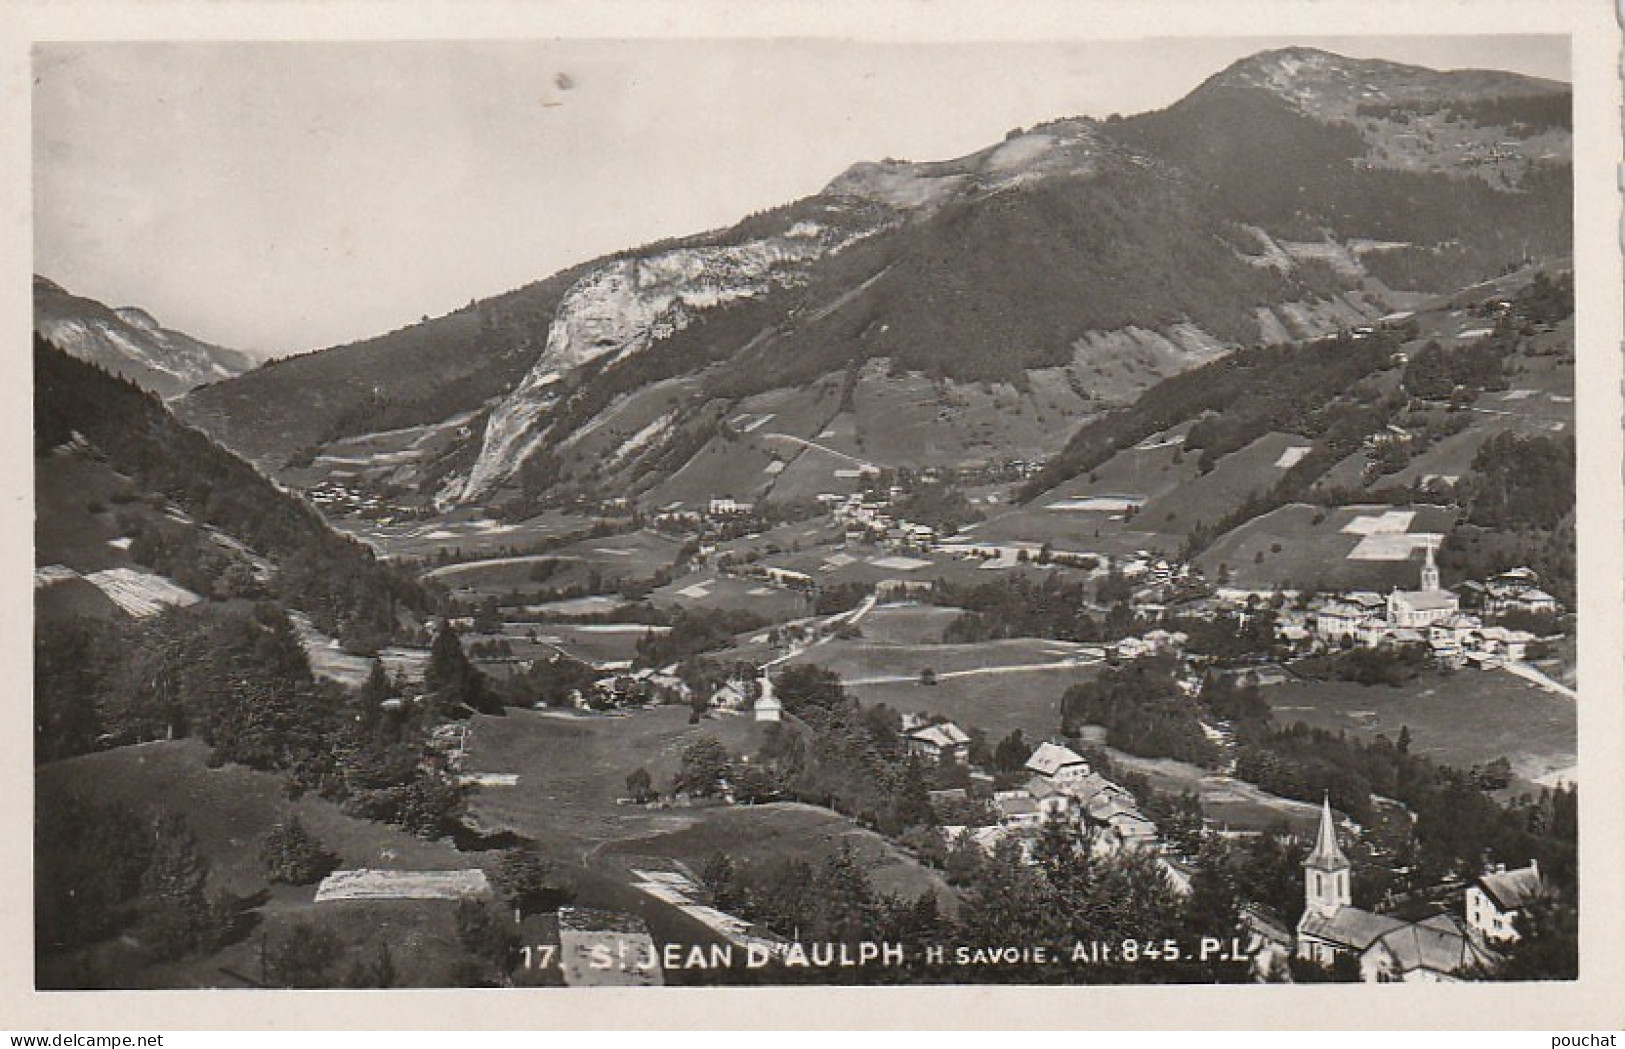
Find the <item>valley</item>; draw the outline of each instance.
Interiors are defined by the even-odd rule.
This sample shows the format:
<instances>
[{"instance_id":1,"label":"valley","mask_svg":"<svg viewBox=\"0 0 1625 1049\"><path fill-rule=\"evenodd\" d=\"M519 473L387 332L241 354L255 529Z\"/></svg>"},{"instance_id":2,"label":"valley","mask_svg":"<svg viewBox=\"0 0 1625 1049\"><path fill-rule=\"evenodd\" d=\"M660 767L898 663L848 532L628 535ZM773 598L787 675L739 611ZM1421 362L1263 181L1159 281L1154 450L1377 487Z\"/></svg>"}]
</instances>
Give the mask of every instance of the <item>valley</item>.
<instances>
[{"instance_id":1,"label":"valley","mask_svg":"<svg viewBox=\"0 0 1625 1049\"><path fill-rule=\"evenodd\" d=\"M621 252L379 337L306 353L181 386L131 372L75 333L107 309L36 282L36 723L43 840L68 864L113 823L192 825L153 833L202 874L166 897L141 870L113 885L81 864L41 922L65 931L37 949L51 986L93 986L129 963L143 987L289 983L264 952L314 922L332 944L321 985L377 986L523 984L515 936L560 936L573 908L607 911L653 943L767 943L779 962L800 938L986 939L999 894L1018 881L1052 902L1023 920L1050 936L1052 912L1086 913L1054 871L1075 863L1088 892L1134 892L1143 917L1177 926L1224 871L1229 922L1254 909L1298 929L1300 860L1317 833L1347 842L1361 907L1453 894L1495 863L1532 862L1572 894L1578 742L1575 422L1576 342L1565 85L1496 73L1444 73L1293 48L1240 61L1164 111L1050 121L954 161L858 163L812 195L721 229ZM464 871L466 898L329 902L312 884L352 871ZM327 869L287 884L268 838L297 819L329 851ZM1331 977L1295 947L1256 943L1229 978L1275 978L1268 952L1304 981ZM1063 924L1069 936L1143 933ZM913 982L966 979L921 965Z\"/></svg>"}]
</instances>

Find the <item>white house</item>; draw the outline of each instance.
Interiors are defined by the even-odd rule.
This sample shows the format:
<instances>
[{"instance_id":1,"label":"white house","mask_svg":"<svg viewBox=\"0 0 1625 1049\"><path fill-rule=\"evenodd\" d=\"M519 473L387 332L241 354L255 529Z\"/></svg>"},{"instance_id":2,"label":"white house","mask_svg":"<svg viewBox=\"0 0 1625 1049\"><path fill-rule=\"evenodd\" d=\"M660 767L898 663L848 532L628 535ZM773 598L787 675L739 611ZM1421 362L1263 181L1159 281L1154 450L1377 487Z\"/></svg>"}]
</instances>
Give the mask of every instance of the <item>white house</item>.
<instances>
[{"instance_id":1,"label":"white house","mask_svg":"<svg viewBox=\"0 0 1625 1049\"><path fill-rule=\"evenodd\" d=\"M1467 925L1488 941L1511 942L1520 938L1515 926L1516 916L1529 904L1544 895L1545 887L1536 861L1531 860L1528 867L1509 871L1503 866L1481 876L1467 889L1464 902Z\"/></svg>"},{"instance_id":2,"label":"white house","mask_svg":"<svg viewBox=\"0 0 1625 1049\"><path fill-rule=\"evenodd\" d=\"M959 763L967 762L970 737L953 722L942 722L914 730L907 735L907 745L910 752L929 761L940 761L944 755Z\"/></svg>"},{"instance_id":3,"label":"white house","mask_svg":"<svg viewBox=\"0 0 1625 1049\"><path fill-rule=\"evenodd\" d=\"M1066 746L1046 742L1039 745L1025 764L1025 769L1060 785L1087 776L1091 770L1085 759Z\"/></svg>"}]
</instances>

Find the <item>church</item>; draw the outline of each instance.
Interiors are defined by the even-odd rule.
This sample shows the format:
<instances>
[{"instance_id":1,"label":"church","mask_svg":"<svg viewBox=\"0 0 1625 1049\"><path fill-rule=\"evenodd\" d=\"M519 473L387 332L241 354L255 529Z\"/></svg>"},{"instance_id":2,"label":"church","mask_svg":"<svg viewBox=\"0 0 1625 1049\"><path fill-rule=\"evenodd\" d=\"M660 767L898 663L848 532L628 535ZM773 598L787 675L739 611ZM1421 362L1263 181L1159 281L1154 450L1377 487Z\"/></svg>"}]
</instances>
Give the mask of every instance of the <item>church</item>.
<instances>
[{"instance_id":1,"label":"church","mask_svg":"<svg viewBox=\"0 0 1625 1049\"><path fill-rule=\"evenodd\" d=\"M1395 589L1389 594L1387 604L1387 620L1390 627L1420 629L1454 616L1459 610L1459 598L1452 592L1441 588L1439 572L1435 561L1434 546L1431 540L1426 545L1426 555L1418 590L1410 591Z\"/></svg>"},{"instance_id":2,"label":"church","mask_svg":"<svg viewBox=\"0 0 1625 1049\"><path fill-rule=\"evenodd\" d=\"M1368 982L1455 981L1467 969L1490 964L1495 957L1483 948L1453 916L1440 914L1415 923L1352 906L1351 865L1339 842L1329 799L1324 801L1314 849L1305 860L1305 909L1296 927L1296 957L1329 967L1342 955L1358 960L1362 980Z\"/></svg>"}]
</instances>

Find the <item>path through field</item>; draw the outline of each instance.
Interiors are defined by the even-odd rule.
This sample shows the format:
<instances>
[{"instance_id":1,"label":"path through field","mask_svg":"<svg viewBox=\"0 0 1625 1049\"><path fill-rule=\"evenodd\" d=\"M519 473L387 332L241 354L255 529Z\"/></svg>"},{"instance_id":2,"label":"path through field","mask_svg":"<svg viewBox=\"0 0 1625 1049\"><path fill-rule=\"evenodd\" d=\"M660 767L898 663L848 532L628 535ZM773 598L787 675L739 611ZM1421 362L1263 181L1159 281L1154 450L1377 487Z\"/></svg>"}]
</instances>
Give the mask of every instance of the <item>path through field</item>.
<instances>
[{"instance_id":1,"label":"path through field","mask_svg":"<svg viewBox=\"0 0 1625 1049\"><path fill-rule=\"evenodd\" d=\"M1504 670L1549 691L1577 700L1578 695L1576 690L1553 679L1531 665L1521 662L1510 661L1500 665Z\"/></svg>"}]
</instances>

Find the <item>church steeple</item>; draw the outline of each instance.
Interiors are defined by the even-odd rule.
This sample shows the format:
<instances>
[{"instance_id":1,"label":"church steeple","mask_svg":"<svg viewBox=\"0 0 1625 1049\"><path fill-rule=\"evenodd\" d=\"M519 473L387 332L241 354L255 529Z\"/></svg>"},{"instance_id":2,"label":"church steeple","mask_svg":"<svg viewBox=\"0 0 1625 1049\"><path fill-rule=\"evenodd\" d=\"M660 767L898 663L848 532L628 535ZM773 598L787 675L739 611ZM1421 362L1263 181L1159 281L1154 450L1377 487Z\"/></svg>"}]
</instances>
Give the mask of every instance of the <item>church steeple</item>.
<instances>
[{"instance_id":1,"label":"church steeple","mask_svg":"<svg viewBox=\"0 0 1625 1049\"><path fill-rule=\"evenodd\" d=\"M1441 589L1439 573L1435 561L1433 541L1429 540L1425 547L1426 551L1425 562L1421 572L1420 587L1421 591L1437 591Z\"/></svg>"},{"instance_id":2,"label":"church steeple","mask_svg":"<svg viewBox=\"0 0 1625 1049\"><path fill-rule=\"evenodd\" d=\"M1338 844L1334 818L1329 803L1329 798L1325 796L1314 849L1305 861L1305 903L1308 910L1328 914L1351 904L1350 879L1350 863Z\"/></svg>"}]
</instances>

